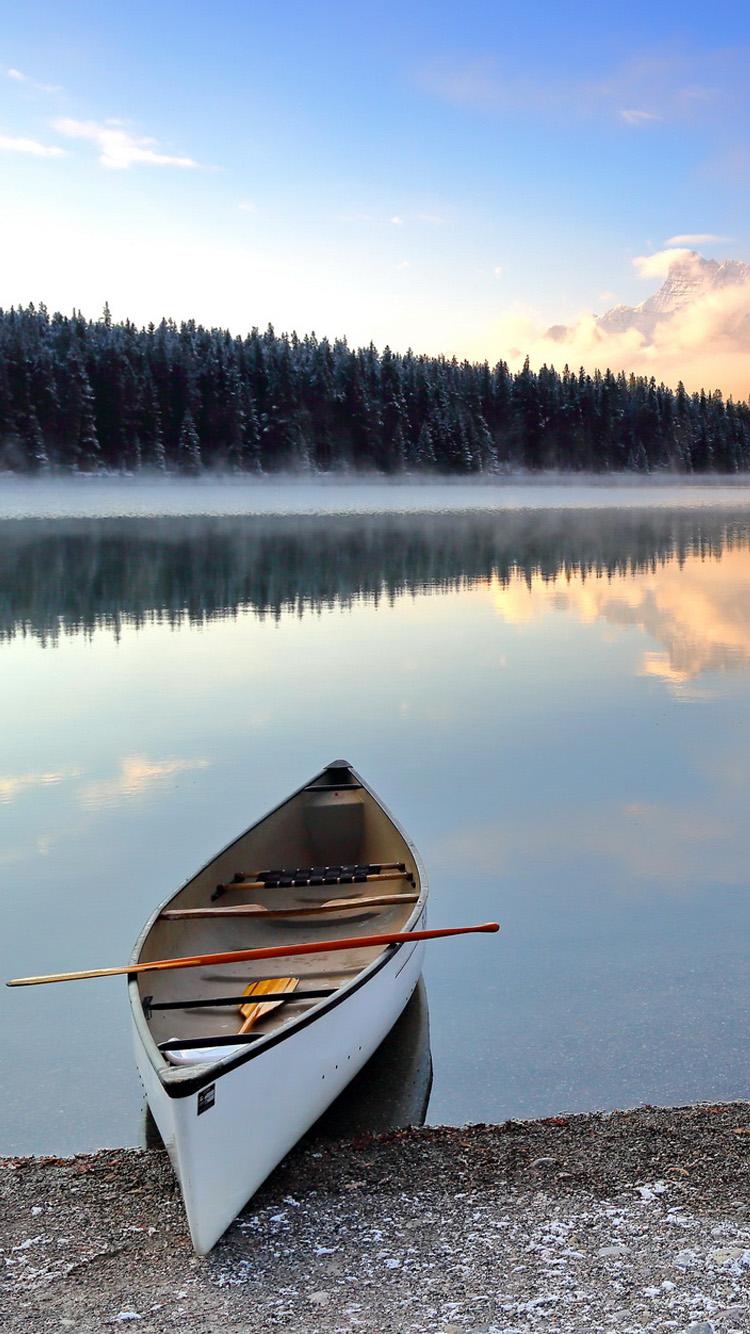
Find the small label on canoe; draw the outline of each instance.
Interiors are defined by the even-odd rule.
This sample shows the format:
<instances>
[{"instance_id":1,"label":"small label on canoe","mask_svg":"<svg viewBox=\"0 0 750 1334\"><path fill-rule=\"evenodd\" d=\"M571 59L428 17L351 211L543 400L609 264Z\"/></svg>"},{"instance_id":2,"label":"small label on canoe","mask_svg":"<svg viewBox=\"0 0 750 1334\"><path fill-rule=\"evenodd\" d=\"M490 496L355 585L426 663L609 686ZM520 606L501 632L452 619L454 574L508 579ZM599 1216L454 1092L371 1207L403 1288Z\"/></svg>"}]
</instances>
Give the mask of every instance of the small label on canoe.
<instances>
[{"instance_id":1,"label":"small label on canoe","mask_svg":"<svg viewBox=\"0 0 750 1334\"><path fill-rule=\"evenodd\" d=\"M215 1100L215 1084L211 1084L198 1092L197 1099L197 1114L200 1115L214 1106Z\"/></svg>"}]
</instances>

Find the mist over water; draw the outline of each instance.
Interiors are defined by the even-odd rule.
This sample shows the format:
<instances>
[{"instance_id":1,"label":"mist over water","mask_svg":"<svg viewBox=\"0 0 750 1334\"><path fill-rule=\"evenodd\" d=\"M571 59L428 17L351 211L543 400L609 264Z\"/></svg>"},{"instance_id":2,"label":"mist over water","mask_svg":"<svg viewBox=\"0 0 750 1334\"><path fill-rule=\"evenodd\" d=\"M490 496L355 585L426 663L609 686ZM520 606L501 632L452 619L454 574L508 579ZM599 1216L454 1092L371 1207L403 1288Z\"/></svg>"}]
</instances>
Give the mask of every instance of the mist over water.
<instances>
[{"instance_id":1,"label":"mist over water","mask_svg":"<svg viewBox=\"0 0 750 1334\"><path fill-rule=\"evenodd\" d=\"M746 816L750 760L750 491L729 485L612 487L601 482L391 485L201 482L148 485L96 478L79 485L4 486L0 491L1 837L5 929L0 945L3 976L123 962L151 909L221 846L336 755L344 755L366 776L413 837L429 870L432 926L499 918L502 935L433 945L425 967L435 1076L428 1120L493 1120L577 1109L748 1096L744 1035L750 1015L745 937L750 925L750 837ZM0 1152L63 1151L140 1140L142 1116L124 989L115 981L4 993L8 1094L3 1105Z\"/></svg>"},{"instance_id":2,"label":"mist over water","mask_svg":"<svg viewBox=\"0 0 750 1334\"><path fill-rule=\"evenodd\" d=\"M0 482L0 518L111 517L126 516L380 513L398 511L409 513L491 509L599 507L611 504L614 493L618 505L643 507L750 504L750 480L741 475L680 478L658 475L644 480L640 475L523 473L467 479L423 477L364 478L361 474L338 473L316 478L305 472L264 477L207 474L193 479L142 473L137 476L86 476L31 479L8 474Z\"/></svg>"}]
</instances>

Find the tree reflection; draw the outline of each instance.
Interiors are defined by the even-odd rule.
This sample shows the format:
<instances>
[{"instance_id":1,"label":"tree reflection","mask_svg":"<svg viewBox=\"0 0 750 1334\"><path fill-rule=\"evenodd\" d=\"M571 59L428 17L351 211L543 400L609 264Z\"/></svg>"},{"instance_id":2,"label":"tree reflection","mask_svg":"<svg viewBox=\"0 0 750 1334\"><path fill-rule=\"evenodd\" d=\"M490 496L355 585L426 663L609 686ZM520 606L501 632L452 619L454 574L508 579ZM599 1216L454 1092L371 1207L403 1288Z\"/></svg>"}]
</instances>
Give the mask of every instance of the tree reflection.
<instances>
[{"instance_id":1,"label":"tree reflection","mask_svg":"<svg viewBox=\"0 0 750 1334\"><path fill-rule=\"evenodd\" d=\"M249 610L259 616L299 615L365 600L374 603L429 591L465 588L493 579L506 586L513 577L550 580L635 574L696 555L719 558L727 549L750 549L750 518L729 510L570 509L490 513L220 518L140 518L6 521L0 527L0 638L26 633L53 644L58 636L164 621L170 624L199 623Z\"/></svg>"}]
</instances>

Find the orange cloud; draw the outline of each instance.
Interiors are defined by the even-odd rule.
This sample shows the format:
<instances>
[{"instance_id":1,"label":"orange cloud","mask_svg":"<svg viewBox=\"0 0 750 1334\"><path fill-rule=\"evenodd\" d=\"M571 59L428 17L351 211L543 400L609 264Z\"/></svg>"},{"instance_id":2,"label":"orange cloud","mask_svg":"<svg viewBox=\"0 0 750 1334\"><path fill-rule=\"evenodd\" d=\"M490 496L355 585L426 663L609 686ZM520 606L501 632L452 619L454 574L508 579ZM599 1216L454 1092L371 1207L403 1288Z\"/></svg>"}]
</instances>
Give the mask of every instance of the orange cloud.
<instances>
[{"instance_id":1,"label":"orange cloud","mask_svg":"<svg viewBox=\"0 0 750 1334\"><path fill-rule=\"evenodd\" d=\"M685 248L673 247L635 259L633 263L643 277L665 277L662 289L636 307L619 306L600 317L590 313L581 314L574 323L543 329L532 313L516 309L503 312L490 335L493 353L518 366L527 354L533 365L553 364L560 369L565 363L574 368L622 370L658 378L674 386L681 379L690 390L718 388L744 400L750 393L750 266L730 261L720 266Z\"/></svg>"}]
</instances>

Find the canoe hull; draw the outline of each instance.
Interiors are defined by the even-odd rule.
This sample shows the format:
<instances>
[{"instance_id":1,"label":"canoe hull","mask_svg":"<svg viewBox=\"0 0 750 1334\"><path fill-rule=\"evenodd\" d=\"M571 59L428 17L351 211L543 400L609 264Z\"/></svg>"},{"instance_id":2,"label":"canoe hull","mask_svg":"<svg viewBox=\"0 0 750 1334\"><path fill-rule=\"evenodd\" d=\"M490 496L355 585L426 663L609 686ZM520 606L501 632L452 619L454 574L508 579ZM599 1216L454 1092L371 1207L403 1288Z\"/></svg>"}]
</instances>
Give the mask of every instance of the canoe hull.
<instances>
[{"instance_id":1,"label":"canoe hull","mask_svg":"<svg viewBox=\"0 0 750 1334\"><path fill-rule=\"evenodd\" d=\"M136 1060L149 1105L180 1182L194 1249L201 1255L208 1252L268 1175L350 1082L383 1041L406 1006L421 974L424 944L400 946L360 986L315 1019L312 1029L302 1028L238 1066L219 1074L213 1086L182 1097L167 1094L135 1030Z\"/></svg>"}]
</instances>

